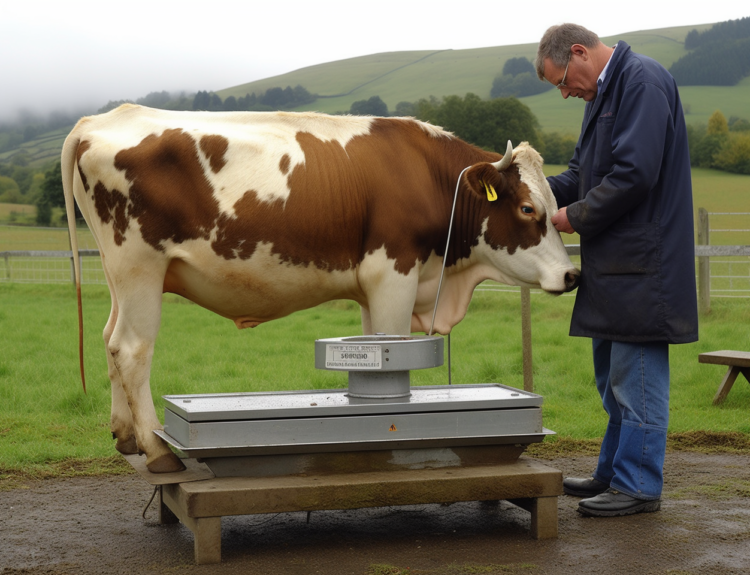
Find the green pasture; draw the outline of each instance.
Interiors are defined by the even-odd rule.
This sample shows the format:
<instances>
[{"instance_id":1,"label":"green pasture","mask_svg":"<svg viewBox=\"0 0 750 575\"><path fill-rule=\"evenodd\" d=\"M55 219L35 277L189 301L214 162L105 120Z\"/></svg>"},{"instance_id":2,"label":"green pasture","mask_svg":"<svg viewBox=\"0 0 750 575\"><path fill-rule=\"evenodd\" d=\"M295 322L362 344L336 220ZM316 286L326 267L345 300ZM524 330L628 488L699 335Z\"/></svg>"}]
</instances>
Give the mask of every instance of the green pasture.
<instances>
[{"instance_id":1,"label":"green pasture","mask_svg":"<svg viewBox=\"0 0 750 575\"><path fill-rule=\"evenodd\" d=\"M78 373L76 306L72 286L5 284L0 289L0 475L74 459L106 458L115 454L109 431L110 390L101 333L109 312L109 294L103 286L84 286L85 362L88 392L84 395ZM151 382L158 415L163 416L162 395L208 392L240 392L345 388L346 374L314 369L314 339L360 334L358 307L350 302L334 302L249 330L238 331L233 323L174 296L164 296L161 331L156 344ZM600 437L606 421L594 386L589 340L567 336L573 298L532 295L532 321L535 391L544 396L543 423L564 439L588 439ZM735 348L750 337L750 301L745 299L715 301L711 315L701 320L701 342L671 347L672 395L670 433L704 431L750 433L750 386L739 380L723 405L714 407L711 402L722 375L722 367L697 364L698 352ZM523 388L520 324L520 296L516 293L476 292L467 316L452 332L453 383L498 383ZM447 367L412 372L413 385L447 385Z\"/></svg>"},{"instance_id":2,"label":"green pasture","mask_svg":"<svg viewBox=\"0 0 750 575\"><path fill-rule=\"evenodd\" d=\"M53 228L45 228L5 225L0 224L0 251L59 251L70 250L69 236L67 227ZM98 249L93 237L88 228L79 224L76 231L79 245L79 249ZM3 207L9 204L0 204L0 214L2 214Z\"/></svg>"},{"instance_id":3,"label":"green pasture","mask_svg":"<svg viewBox=\"0 0 750 575\"><path fill-rule=\"evenodd\" d=\"M33 205L25 204L20 204L0 203L0 223L9 223L25 225L32 225L35 221L37 208Z\"/></svg>"}]
</instances>

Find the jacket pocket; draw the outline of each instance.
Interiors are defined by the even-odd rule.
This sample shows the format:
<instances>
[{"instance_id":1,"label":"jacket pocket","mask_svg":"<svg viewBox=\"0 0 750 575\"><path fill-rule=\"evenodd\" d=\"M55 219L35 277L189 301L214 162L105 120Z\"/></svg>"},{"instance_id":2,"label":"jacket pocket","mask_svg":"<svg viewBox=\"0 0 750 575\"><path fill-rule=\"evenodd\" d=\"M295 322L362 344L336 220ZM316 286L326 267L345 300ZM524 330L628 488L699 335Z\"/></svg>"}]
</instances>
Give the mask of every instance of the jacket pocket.
<instances>
[{"instance_id":1,"label":"jacket pocket","mask_svg":"<svg viewBox=\"0 0 750 575\"><path fill-rule=\"evenodd\" d=\"M587 241L583 247L584 266L588 266L589 270L597 275L623 275L632 274L647 275L657 273L659 269L659 231L658 224L652 223L618 223Z\"/></svg>"},{"instance_id":2,"label":"jacket pocket","mask_svg":"<svg viewBox=\"0 0 750 575\"><path fill-rule=\"evenodd\" d=\"M611 116L597 119L596 130L596 135L592 171L595 176L599 176L599 181L612 170L614 164L614 160L612 152L612 134L614 126L615 118Z\"/></svg>"}]
</instances>

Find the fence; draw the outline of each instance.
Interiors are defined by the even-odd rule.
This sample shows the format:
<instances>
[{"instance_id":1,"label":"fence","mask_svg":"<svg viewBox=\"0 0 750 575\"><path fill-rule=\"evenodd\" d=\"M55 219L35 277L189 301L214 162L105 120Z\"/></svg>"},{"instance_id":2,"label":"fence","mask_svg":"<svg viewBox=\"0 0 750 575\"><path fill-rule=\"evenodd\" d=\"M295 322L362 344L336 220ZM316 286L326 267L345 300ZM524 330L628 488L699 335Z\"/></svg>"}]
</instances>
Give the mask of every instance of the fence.
<instances>
[{"instance_id":1,"label":"fence","mask_svg":"<svg viewBox=\"0 0 750 575\"><path fill-rule=\"evenodd\" d=\"M0 281L20 283L74 283L73 259L71 251L6 251L0 253L4 267L0 275ZM82 282L86 284L106 284L105 278L98 250L87 249L78 251L81 264Z\"/></svg>"},{"instance_id":2,"label":"fence","mask_svg":"<svg viewBox=\"0 0 750 575\"><path fill-rule=\"evenodd\" d=\"M708 313L710 309L710 298L715 297L750 297L750 245L710 245L711 238L717 234L735 241L741 239L750 244L747 233L750 233L750 227L747 223L750 212L710 212L700 207L698 217L696 254L697 260L699 306L702 313ZM718 225L727 227L711 227L711 222L724 221Z\"/></svg>"},{"instance_id":3,"label":"fence","mask_svg":"<svg viewBox=\"0 0 750 575\"><path fill-rule=\"evenodd\" d=\"M750 297L750 245L710 245L709 238L722 233L731 240L740 240L749 243L750 224L737 226L737 222L750 221L750 212L710 212L699 208L697 243L695 253L698 262L697 277L700 308L703 313L710 311L710 298L715 297ZM0 261L4 267L0 271L0 282L35 283L68 283L73 281L73 259L70 251L0 251ZM87 284L106 284L98 249L79 250L82 267L82 283ZM519 289L492 282L484 282L477 291L519 291ZM567 250L576 264L580 253L580 246L568 244ZM710 221L725 219L730 227L710 227Z\"/></svg>"}]
</instances>

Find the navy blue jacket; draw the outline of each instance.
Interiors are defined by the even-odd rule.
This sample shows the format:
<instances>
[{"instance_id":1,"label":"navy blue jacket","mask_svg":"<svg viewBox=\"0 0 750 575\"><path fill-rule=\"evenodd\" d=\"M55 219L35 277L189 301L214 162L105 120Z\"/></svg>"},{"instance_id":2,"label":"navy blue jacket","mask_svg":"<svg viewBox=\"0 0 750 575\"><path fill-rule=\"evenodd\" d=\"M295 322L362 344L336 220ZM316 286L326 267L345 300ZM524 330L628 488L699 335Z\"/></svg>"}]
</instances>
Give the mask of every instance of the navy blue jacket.
<instances>
[{"instance_id":1,"label":"navy blue jacket","mask_svg":"<svg viewBox=\"0 0 750 575\"><path fill-rule=\"evenodd\" d=\"M580 137L568 170L548 180L560 207L567 207L568 220L581 237L582 274L571 322L570 335L631 342L662 341L673 343L686 343L698 340L697 298L696 294L691 176L685 120L675 81L658 62L632 51L629 45L620 40L613 55L607 76L594 101L587 102Z\"/></svg>"}]
</instances>

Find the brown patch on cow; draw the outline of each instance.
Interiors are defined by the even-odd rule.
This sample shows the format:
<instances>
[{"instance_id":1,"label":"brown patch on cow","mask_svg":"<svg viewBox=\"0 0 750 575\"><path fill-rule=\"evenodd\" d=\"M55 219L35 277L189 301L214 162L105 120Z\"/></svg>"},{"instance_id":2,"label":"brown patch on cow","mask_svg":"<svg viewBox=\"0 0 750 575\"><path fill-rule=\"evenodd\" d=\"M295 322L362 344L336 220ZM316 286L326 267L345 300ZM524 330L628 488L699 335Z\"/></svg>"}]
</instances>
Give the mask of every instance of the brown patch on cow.
<instances>
[{"instance_id":1,"label":"brown patch on cow","mask_svg":"<svg viewBox=\"0 0 750 575\"><path fill-rule=\"evenodd\" d=\"M88 192L90 188L89 187L86 176L80 166L81 158L86 151L90 148L91 144L88 140L84 140L78 143L78 147L76 153L76 159L78 167L79 174L81 178L85 191Z\"/></svg>"},{"instance_id":2,"label":"brown patch on cow","mask_svg":"<svg viewBox=\"0 0 750 575\"><path fill-rule=\"evenodd\" d=\"M125 195L117 190L110 191L100 182L94 187L94 202L97 213L101 221L106 224L113 222L114 236L114 240L117 245L121 245L125 239L125 233L129 224L129 219L127 213L127 205L128 201Z\"/></svg>"},{"instance_id":3,"label":"brown patch on cow","mask_svg":"<svg viewBox=\"0 0 750 575\"><path fill-rule=\"evenodd\" d=\"M499 157L452 138L435 140L414 122L375 120L370 135L354 137L344 149L336 140L323 141L309 133L301 132L295 137L305 155L305 162L296 165L287 178L291 192L286 200L261 201L251 189L234 206L235 215L219 215L216 238L212 245L214 251L226 259L251 257L261 241L271 244L271 253L278 256L281 263L313 266L326 271L348 270L359 264L365 256L383 248L398 273L407 274L419 262L425 263L431 254L444 255L453 196L458 175L464 167L482 161L496 161ZM512 252L519 247L527 247L540 242L539 231L527 221L511 221L515 214L505 214L520 197L511 192L522 185L516 168L507 175L497 175L503 180L497 187L499 193L507 189L502 201L490 203L464 186L459 194L455 222L446 260L449 266L468 256L481 237L483 220L490 218L490 229L484 239L494 248L503 247Z\"/></svg>"},{"instance_id":4,"label":"brown patch on cow","mask_svg":"<svg viewBox=\"0 0 750 575\"><path fill-rule=\"evenodd\" d=\"M121 151L115 155L115 167L125 172L125 177L131 182L127 215L127 219L138 219L143 240L158 250L163 252L162 241L169 240L178 243L193 239L203 239L208 240L218 215L218 203L213 196L213 190L204 173L194 138L180 129L165 130L160 136L149 135L135 147Z\"/></svg>"},{"instance_id":5,"label":"brown patch on cow","mask_svg":"<svg viewBox=\"0 0 750 575\"><path fill-rule=\"evenodd\" d=\"M209 161L211 168L214 173L218 173L226 164L225 155L228 148L229 142L226 137L218 135L204 135L200 140L200 148Z\"/></svg>"},{"instance_id":6,"label":"brown patch on cow","mask_svg":"<svg viewBox=\"0 0 750 575\"><path fill-rule=\"evenodd\" d=\"M216 240L211 244L215 252L227 259L236 258L249 259L260 242L272 243L271 253L278 256L281 262L294 265L313 265L319 269L329 271L350 269L361 260L361 249L364 230L363 205L355 198L364 191L352 181L347 182L351 170L346 153L339 143L334 141L324 142L307 133L297 133L297 139L306 155L305 163L295 167L287 179L291 192L286 200L278 199L271 202L260 200L255 191L249 190L234 205L235 216L223 214L218 218Z\"/></svg>"},{"instance_id":7,"label":"brown patch on cow","mask_svg":"<svg viewBox=\"0 0 750 575\"><path fill-rule=\"evenodd\" d=\"M290 167L291 159L288 154L284 154L281 159L279 164L279 168L282 174L287 175L289 171Z\"/></svg>"}]
</instances>

